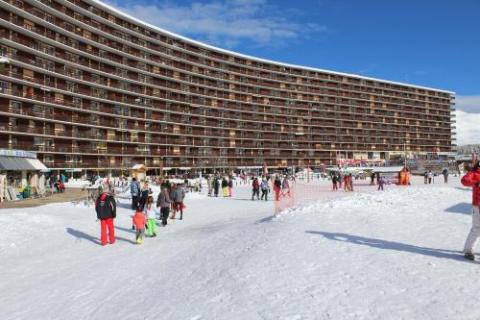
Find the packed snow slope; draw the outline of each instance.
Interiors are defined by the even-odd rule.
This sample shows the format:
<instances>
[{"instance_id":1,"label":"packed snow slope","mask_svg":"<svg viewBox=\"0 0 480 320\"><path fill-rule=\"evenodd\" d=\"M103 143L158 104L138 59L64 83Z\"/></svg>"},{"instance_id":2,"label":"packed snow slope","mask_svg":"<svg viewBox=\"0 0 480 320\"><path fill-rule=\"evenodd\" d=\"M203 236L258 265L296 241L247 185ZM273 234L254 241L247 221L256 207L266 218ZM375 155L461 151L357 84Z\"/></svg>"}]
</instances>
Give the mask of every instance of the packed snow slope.
<instances>
[{"instance_id":1,"label":"packed snow slope","mask_svg":"<svg viewBox=\"0 0 480 320\"><path fill-rule=\"evenodd\" d=\"M301 319L480 319L478 300L480 284L480 263L463 260L461 251L471 223L470 208L471 191L460 186L457 177L447 185L438 183L426 186L419 180L409 187L387 186L385 193L364 187L360 192L346 193L319 192L317 201L275 216L273 202L250 201L248 187L236 187L234 199L210 198L199 195L188 197L185 220L169 220L169 226L159 229L157 238L147 238L142 245L135 245L128 205L122 198L116 222L117 243L103 247L99 245L99 228L93 209L80 204L64 203L28 209L0 210L0 319L9 319Z\"/></svg>"}]
</instances>

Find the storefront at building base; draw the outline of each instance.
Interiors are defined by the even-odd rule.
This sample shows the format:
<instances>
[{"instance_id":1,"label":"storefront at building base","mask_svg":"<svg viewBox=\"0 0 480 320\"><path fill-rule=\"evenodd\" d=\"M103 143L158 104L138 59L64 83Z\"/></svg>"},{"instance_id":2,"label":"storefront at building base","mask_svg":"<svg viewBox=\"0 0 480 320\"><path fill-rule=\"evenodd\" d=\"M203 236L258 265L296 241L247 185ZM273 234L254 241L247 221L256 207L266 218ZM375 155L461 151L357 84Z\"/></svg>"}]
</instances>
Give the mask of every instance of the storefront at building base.
<instances>
[{"instance_id":1,"label":"storefront at building base","mask_svg":"<svg viewBox=\"0 0 480 320\"><path fill-rule=\"evenodd\" d=\"M33 195L41 195L45 194L45 176L41 173L49 170L42 162L38 160L35 153L18 150L0 149L0 202L6 201L10 201L29 197Z\"/></svg>"}]
</instances>

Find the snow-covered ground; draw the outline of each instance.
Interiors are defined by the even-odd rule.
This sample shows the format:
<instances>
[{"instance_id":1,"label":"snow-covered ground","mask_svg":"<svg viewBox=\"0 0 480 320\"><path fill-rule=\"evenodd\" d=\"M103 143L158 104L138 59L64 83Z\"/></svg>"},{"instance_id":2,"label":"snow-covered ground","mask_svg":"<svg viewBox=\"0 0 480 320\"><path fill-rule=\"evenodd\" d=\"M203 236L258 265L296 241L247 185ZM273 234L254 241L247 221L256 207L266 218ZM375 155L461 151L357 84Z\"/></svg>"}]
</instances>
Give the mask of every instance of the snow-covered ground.
<instances>
[{"instance_id":1,"label":"snow-covered ground","mask_svg":"<svg viewBox=\"0 0 480 320\"><path fill-rule=\"evenodd\" d=\"M248 186L236 187L234 199L210 198L200 195L189 195L184 221L169 220L169 226L158 229L158 237L146 240L142 245L134 245L128 200L121 199L116 225L117 243L103 247L99 245L99 228L93 209L80 204L65 203L27 209L0 209L0 319L331 319L480 319L480 310L477 306L480 263L464 261L461 251L471 223L470 210L471 191L460 186L457 178L451 178L451 183L426 186L417 178L411 187L388 186L384 193L367 186L359 187L355 193L332 193L326 180L312 189L319 200L274 216L274 201L250 201Z\"/></svg>"}]
</instances>

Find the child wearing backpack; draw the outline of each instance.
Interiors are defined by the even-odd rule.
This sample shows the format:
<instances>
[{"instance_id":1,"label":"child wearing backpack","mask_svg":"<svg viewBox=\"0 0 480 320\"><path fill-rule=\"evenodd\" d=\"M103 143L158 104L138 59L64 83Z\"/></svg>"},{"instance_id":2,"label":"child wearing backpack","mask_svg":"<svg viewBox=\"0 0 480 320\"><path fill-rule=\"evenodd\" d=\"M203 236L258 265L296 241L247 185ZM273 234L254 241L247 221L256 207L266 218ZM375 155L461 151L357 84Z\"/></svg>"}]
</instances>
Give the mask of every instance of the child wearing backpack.
<instances>
[{"instance_id":1,"label":"child wearing backpack","mask_svg":"<svg viewBox=\"0 0 480 320\"><path fill-rule=\"evenodd\" d=\"M134 227L136 230L136 243L140 245L143 241L143 240L145 229L146 218L144 213L138 209L137 209L132 219L132 223Z\"/></svg>"}]
</instances>

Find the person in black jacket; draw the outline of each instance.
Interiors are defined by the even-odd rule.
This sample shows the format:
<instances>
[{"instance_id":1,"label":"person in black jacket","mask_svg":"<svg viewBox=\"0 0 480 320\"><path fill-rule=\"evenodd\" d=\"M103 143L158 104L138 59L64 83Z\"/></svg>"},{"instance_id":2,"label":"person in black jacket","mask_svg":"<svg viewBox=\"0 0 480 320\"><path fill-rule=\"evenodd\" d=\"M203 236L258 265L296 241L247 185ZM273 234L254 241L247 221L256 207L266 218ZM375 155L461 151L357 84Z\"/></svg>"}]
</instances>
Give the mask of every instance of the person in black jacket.
<instances>
[{"instance_id":1,"label":"person in black jacket","mask_svg":"<svg viewBox=\"0 0 480 320\"><path fill-rule=\"evenodd\" d=\"M218 176L215 175L213 183L214 192L214 196L217 197L218 197L220 184L219 185Z\"/></svg>"},{"instance_id":2,"label":"person in black jacket","mask_svg":"<svg viewBox=\"0 0 480 320\"><path fill-rule=\"evenodd\" d=\"M116 204L115 200L113 196L107 192L101 193L96 202L95 207L97 215L97 219L99 219L101 224L101 242L102 246L107 245L107 230L108 228L109 243L112 244L115 242L115 237L113 219L116 218Z\"/></svg>"}]
</instances>

